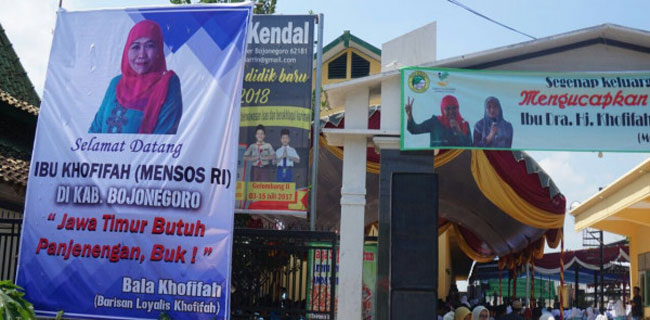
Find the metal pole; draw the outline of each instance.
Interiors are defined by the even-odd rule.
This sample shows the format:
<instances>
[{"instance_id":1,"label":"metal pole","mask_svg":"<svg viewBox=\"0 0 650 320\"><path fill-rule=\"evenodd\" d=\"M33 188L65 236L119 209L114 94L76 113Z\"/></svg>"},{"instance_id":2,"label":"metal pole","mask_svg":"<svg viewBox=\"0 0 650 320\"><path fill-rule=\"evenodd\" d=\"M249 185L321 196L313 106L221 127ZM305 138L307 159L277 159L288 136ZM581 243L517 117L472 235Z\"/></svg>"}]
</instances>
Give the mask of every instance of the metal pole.
<instances>
[{"instance_id":1,"label":"metal pole","mask_svg":"<svg viewBox=\"0 0 650 320\"><path fill-rule=\"evenodd\" d=\"M626 287L625 278L625 274L623 273L622 290L622 299L624 306L626 303Z\"/></svg>"},{"instance_id":2,"label":"metal pole","mask_svg":"<svg viewBox=\"0 0 650 320\"><path fill-rule=\"evenodd\" d=\"M593 303L594 308L598 309L598 272L596 271L594 271L594 299L593 297L594 305Z\"/></svg>"},{"instance_id":3,"label":"metal pole","mask_svg":"<svg viewBox=\"0 0 650 320\"><path fill-rule=\"evenodd\" d=\"M530 292L531 294L531 287L530 268L530 264L526 264L526 305L529 306L531 305L530 296L531 298Z\"/></svg>"},{"instance_id":4,"label":"metal pole","mask_svg":"<svg viewBox=\"0 0 650 320\"><path fill-rule=\"evenodd\" d=\"M578 303L578 298L579 278L579 273L580 265L577 263L574 264L576 268L575 271L575 277L574 282L575 286L574 291L574 307L577 307Z\"/></svg>"},{"instance_id":5,"label":"metal pole","mask_svg":"<svg viewBox=\"0 0 650 320\"><path fill-rule=\"evenodd\" d=\"M510 299L511 299L511 287L512 275L512 271L509 271L508 277L509 275L508 282L508 287L507 298ZM508 303L510 303L509 301Z\"/></svg>"},{"instance_id":6,"label":"metal pole","mask_svg":"<svg viewBox=\"0 0 650 320\"><path fill-rule=\"evenodd\" d=\"M512 282L513 288L511 299L511 301L515 301L517 297L517 285L518 275L516 269L513 269L513 284Z\"/></svg>"},{"instance_id":7,"label":"metal pole","mask_svg":"<svg viewBox=\"0 0 650 320\"><path fill-rule=\"evenodd\" d=\"M333 258L332 256L331 263L332 269L330 273L330 286L331 294L329 298L330 300L329 311L330 309L330 315L329 319L335 319L336 311L336 285L338 277L337 266L337 260L340 255L339 251L337 249L337 239L335 236L332 242ZM319 45L321 38L319 36Z\"/></svg>"},{"instance_id":8,"label":"metal pole","mask_svg":"<svg viewBox=\"0 0 650 320\"><path fill-rule=\"evenodd\" d=\"M546 284L548 285L548 289L547 293L546 298L548 301L549 302L551 302L551 309L555 308L554 304L553 306L553 302L551 299L551 284L552 284L551 280L551 276L549 273L548 278Z\"/></svg>"},{"instance_id":9,"label":"metal pole","mask_svg":"<svg viewBox=\"0 0 650 320\"><path fill-rule=\"evenodd\" d=\"M320 107L322 78L322 61L323 39L323 27L324 17L322 13L317 15L318 30L317 57L315 91L315 99L313 107L314 111L312 146L312 168L311 191L310 216L310 230L315 231L317 212L318 167L319 161L319 150L320 128Z\"/></svg>"},{"instance_id":10,"label":"metal pole","mask_svg":"<svg viewBox=\"0 0 650 320\"><path fill-rule=\"evenodd\" d=\"M600 291L601 289L600 296L600 304L601 312L604 312L605 307L604 304L604 297L605 293L604 282L604 243L603 232L601 229L600 234Z\"/></svg>"}]
</instances>

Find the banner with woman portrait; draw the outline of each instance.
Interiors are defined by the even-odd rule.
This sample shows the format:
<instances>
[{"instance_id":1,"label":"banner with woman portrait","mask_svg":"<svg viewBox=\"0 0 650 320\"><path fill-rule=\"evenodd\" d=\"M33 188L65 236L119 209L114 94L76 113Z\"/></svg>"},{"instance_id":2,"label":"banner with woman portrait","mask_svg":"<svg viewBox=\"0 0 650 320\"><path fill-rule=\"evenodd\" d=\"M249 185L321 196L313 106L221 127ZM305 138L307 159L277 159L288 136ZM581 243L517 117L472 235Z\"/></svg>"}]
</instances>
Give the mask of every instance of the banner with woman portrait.
<instances>
[{"instance_id":1,"label":"banner with woman portrait","mask_svg":"<svg viewBox=\"0 0 650 320\"><path fill-rule=\"evenodd\" d=\"M229 313L232 233L236 183L238 127L245 53L252 5L183 6L74 12L59 10L36 134L28 184L17 281L40 316L52 316L62 309L65 317L108 319L157 319L164 313L175 319L228 319Z\"/></svg>"},{"instance_id":2,"label":"banner with woman portrait","mask_svg":"<svg viewBox=\"0 0 650 320\"><path fill-rule=\"evenodd\" d=\"M648 89L650 85L650 72L544 72L486 71L434 68L404 68L402 72L401 150L457 149L538 150L638 152L650 152L650 112L648 108Z\"/></svg>"}]
</instances>

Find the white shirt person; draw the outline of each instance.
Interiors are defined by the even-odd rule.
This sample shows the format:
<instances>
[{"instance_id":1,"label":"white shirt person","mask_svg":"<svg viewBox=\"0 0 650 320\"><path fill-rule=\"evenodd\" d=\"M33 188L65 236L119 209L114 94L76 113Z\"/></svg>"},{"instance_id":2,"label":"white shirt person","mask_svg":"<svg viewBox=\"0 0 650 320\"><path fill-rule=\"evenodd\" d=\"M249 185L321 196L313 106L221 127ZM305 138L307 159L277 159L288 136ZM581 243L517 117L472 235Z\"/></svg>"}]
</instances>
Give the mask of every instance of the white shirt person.
<instances>
[{"instance_id":1,"label":"white shirt person","mask_svg":"<svg viewBox=\"0 0 650 320\"><path fill-rule=\"evenodd\" d=\"M300 158L296 150L289 145L290 139L289 130L285 128L281 130L281 141L282 145L276 150L276 158L274 162L277 166L276 178L276 182L293 182L293 178L292 169L296 163L300 163Z\"/></svg>"}]
</instances>

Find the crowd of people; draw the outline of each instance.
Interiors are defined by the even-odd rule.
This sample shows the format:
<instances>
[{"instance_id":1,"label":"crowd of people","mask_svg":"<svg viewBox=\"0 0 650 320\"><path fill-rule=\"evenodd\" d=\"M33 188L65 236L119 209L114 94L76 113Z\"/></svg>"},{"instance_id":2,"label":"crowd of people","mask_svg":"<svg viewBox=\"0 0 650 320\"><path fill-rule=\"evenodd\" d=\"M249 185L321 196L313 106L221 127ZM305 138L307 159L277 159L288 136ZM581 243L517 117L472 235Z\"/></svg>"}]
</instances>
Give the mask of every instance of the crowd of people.
<instances>
[{"instance_id":1,"label":"crowd of people","mask_svg":"<svg viewBox=\"0 0 650 320\"><path fill-rule=\"evenodd\" d=\"M606 310L602 312L595 308L591 307L580 309L576 307L562 310L557 301L553 307L544 305L544 302L540 300L536 307L525 306L521 300L509 301L505 299L504 303L493 305L487 302L480 303L477 299L469 301L466 296L460 296L452 290L447 298L447 302L438 301L438 320L554 320L559 320L562 312L565 320L639 320L643 318L643 304L639 287L634 287L634 297L626 306L622 300L610 301Z\"/></svg>"}]
</instances>

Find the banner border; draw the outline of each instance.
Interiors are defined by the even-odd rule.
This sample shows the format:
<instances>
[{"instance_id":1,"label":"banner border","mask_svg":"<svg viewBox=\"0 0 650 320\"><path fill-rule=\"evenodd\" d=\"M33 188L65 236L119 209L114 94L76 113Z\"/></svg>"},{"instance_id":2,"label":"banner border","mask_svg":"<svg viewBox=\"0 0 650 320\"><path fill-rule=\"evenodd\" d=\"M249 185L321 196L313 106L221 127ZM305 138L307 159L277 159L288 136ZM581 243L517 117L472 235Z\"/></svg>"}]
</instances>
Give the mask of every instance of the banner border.
<instances>
[{"instance_id":1,"label":"banner border","mask_svg":"<svg viewBox=\"0 0 650 320\"><path fill-rule=\"evenodd\" d=\"M498 148L482 147L464 146L424 147L406 148L404 145L404 140L403 136L405 132L404 121L405 112L404 107L404 77L406 72L412 70L439 71L450 71L466 73L484 73L513 74L518 75L522 74L535 75L542 75L550 73L557 74L571 74L580 73L596 75L619 74L633 74L641 72L643 70L632 71L628 70L622 71L559 71L547 71L549 72L539 71L511 70L480 70L457 68L431 67L421 67L409 66L400 69L400 94L401 98L400 105L400 151L417 151L440 150L464 150L525 151L544 151L567 152L604 152L627 153L650 153L650 149L646 150L621 150L599 149L589 150L591 149L560 149L530 148L526 149L514 148Z\"/></svg>"},{"instance_id":2,"label":"banner border","mask_svg":"<svg viewBox=\"0 0 650 320\"><path fill-rule=\"evenodd\" d=\"M244 39L248 39L251 28L254 7L253 2L248 1L243 3L195 4L191 6L173 5L164 6L156 5L149 6L98 8L70 11L60 8L57 12L57 22L59 13L69 14L82 13L88 13L106 11L116 11L131 12L141 10L153 10L186 12L189 11L204 11L211 12L218 11L237 12L239 11L247 13L246 19L248 26L243 32ZM229 291L232 284L232 265L234 230L234 221L229 235L226 240L227 244L226 257L229 262L225 281L228 285L228 292L224 298L224 304L223 313L224 319L230 319L231 313L231 300L232 296ZM116 316L106 316L96 313L92 314L80 313L64 313L64 316L79 319L139 319L146 320L159 318L140 318ZM26 226L22 226L18 242L19 250L17 254L15 275L13 280L15 284L22 269L21 265L23 242L25 238ZM30 173L36 156L34 150L36 146L36 136L40 120L37 123L30 161ZM30 183L28 183L26 187L24 207L22 211L23 215L23 224L27 215L27 205ZM244 74L245 55L248 45L248 40L243 41L243 50L241 67L242 79ZM55 315L62 310L56 311L38 310L34 308L34 312L38 315ZM241 89L243 85L243 79L236 86L235 95L241 95ZM241 103L240 105L241 97L237 100L240 107L233 111L240 115ZM235 130L235 141L238 141L239 131ZM235 195L235 189L232 190L233 200ZM48 72L45 79L47 81L50 72ZM57 25L56 24L53 33L56 32ZM235 213L233 210L232 215L234 220ZM48 61L47 67L48 71L50 62ZM53 53L49 52L48 57Z\"/></svg>"}]
</instances>

